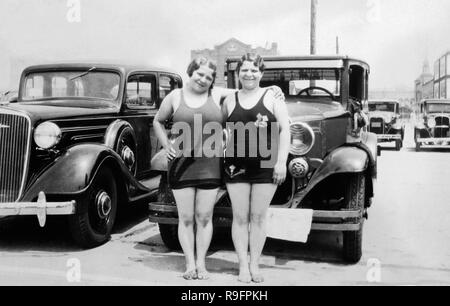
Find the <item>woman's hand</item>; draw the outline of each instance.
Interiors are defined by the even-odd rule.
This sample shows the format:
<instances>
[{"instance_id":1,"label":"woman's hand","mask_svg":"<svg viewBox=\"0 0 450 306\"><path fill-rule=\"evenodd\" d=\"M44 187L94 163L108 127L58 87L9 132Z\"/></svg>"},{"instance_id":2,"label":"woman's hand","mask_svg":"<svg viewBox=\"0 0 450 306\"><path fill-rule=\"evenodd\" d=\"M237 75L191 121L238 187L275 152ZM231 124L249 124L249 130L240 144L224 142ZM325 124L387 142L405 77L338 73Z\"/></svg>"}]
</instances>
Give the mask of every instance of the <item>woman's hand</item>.
<instances>
[{"instance_id":1,"label":"woman's hand","mask_svg":"<svg viewBox=\"0 0 450 306\"><path fill-rule=\"evenodd\" d=\"M273 91L274 95L274 98L283 101L285 101L285 96L283 92L280 87L274 85L269 87L269 89Z\"/></svg>"},{"instance_id":2,"label":"woman's hand","mask_svg":"<svg viewBox=\"0 0 450 306\"><path fill-rule=\"evenodd\" d=\"M169 144L165 149L166 153L166 158L167 156L168 161L172 161L176 156L176 152L174 148Z\"/></svg>"},{"instance_id":3,"label":"woman's hand","mask_svg":"<svg viewBox=\"0 0 450 306\"><path fill-rule=\"evenodd\" d=\"M273 180L274 184L279 185L283 184L286 178L287 172L287 167L285 163L277 162L275 165L273 173Z\"/></svg>"}]
</instances>

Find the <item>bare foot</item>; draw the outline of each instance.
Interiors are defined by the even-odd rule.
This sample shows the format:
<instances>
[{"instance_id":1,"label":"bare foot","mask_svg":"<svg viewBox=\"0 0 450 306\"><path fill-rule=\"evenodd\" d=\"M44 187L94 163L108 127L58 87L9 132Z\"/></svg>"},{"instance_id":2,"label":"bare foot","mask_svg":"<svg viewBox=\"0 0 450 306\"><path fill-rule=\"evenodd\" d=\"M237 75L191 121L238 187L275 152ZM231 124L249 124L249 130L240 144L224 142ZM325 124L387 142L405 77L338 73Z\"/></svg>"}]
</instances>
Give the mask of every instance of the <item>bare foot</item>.
<instances>
[{"instance_id":1,"label":"bare foot","mask_svg":"<svg viewBox=\"0 0 450 306\"><path fill-rule=\"evenodd\" d=\"M250 272L248 268L248 267L244 268L241 268L239 272L238 281L244 283L250 283L252 279Z\"/></svg>"},{"instance_id":2,"label":"bare foot","mask_svg":"<svg viewBox=\"0 0 450 306\"><path fill-rule=\"evenodd\" d=\"M198 275L197 277L197 272L194 268L194 270L188 270L183 274L183 278L186 280L193 280L197 279Z\"/></svg>"},{"instance_id":3,"label":"bare foot","mask_svg":"<svg viewBox=\"0 0 450 306\"><path fill-rule=\"evenodd\" d=\"M210 277L209 272L205 269L197 269L197 279L200 280L208 280Z\"/></svg>"},{"instance_id":4,"label":"bare foot","mask_svg":"<svg viewBox=\"0 0 450 306\"><path fill-rule=\"evenodd\" d=\"M250 268L251 277L252 281L256 283L260 283L264 282L264 277L261 272L260 273L259 267L252 267L254 268Z\"/></svg>"}]
</instances>

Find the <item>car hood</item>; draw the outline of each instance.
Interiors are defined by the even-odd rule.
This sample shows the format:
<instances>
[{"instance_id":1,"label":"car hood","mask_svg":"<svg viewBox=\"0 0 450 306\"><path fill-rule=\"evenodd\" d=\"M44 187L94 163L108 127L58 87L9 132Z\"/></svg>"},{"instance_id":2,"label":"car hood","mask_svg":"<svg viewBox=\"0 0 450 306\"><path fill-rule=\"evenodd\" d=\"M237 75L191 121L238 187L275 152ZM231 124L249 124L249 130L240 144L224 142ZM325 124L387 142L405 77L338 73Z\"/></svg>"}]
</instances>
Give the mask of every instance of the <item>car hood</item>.
<instances>
[{"instance_id":1,"label":"car hood","mask_svg":"<svg viewBox=\"0 0 450 306\"><path fill-rule=\"evenodd\" d=\"M303 102L297 99L295 100L287 100L287 106L289 115L292 121L301 121L305 122L310 121L315 121L345 116L349 113L344 109L340 103L334 102L326 102L322 103L318 102Z\"/></svg>"},{"instance_id":2,"label":"car hood","mask_svg":"<svg viewBox=\"0 0 450 306\"><path fill-rule=\"evenodd\" d=\"M83 116L89 116L113 114L118 112L118 107L116 107L111 103L98 105L91 102L91 107L87 107L88 103L80 103L80 101L69 101L66 103L59 103L52 101L53 102L13 103L6 105L0 106L0 113L3 109L15 111L28 114L33 122L50 120L55 119L61 119L78 117Z\"/></svg>"}]
</instances>

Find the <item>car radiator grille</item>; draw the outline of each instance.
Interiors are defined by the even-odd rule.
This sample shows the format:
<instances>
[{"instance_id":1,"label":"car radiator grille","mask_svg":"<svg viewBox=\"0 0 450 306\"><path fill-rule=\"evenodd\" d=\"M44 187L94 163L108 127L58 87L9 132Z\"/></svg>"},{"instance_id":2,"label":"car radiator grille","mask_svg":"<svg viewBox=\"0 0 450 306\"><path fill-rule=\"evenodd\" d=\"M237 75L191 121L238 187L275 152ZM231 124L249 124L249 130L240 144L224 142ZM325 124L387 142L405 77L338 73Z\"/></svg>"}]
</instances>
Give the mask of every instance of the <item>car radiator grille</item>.
<instances>
[{"instance_id":1,"label":"car radiator grille","mask_svg":"<svg viewBox=\"0 0 450 306\"><path fill-rule=\"evenodd\" d=\"M437 138L445 138L449 136L448 134L449 134L450 119L448 117L440 116L439 117L435 117L436 127L434 130L434 137Z\"/></svg>"},{"instance_id":2,"label":"car radiator grille","mask_svg":"<svg viewBox=\"0 0 450 306\"><path fill-rule=\"evenodd\" d=\"M377 134L384 134L384 120L381 118L372 118L370 121L370 132Z\"/></svg>"},{"instance_id":3,"label":"car radiator grille","mask_svg":"<svg viewBox=\"0 0 450 306\"><path fill-rule=\"evenodd\" d=\"M29 143L31 138L30 127L30 122L29 118L19 114L6 113L1 110L0 117L0 203L9 202L14 202L18 200L24 187L24 183L28 160L29 150Z\"/></svg>"}]
</instances>

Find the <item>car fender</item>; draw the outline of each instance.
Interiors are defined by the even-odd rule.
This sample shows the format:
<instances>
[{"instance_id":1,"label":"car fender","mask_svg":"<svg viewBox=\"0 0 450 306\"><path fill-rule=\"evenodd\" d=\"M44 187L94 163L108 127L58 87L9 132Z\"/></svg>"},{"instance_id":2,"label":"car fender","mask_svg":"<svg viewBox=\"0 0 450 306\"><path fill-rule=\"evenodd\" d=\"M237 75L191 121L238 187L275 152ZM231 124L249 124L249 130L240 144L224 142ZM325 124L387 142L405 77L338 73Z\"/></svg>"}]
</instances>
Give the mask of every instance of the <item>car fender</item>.
<instances>
[{"instance_id":1,"label":"car fender","mask_svg":"<svg viewBox=\"0 0 450 306\"><path fill-rule=\"evenodd\" d=\"M371 163L371 159L368 155L373 153L355 146L344 146L335 150L328 155L320 166L316 171L309 182L307 187L294 195L294 201L293 205L297 205L317 186L326 179L337 174L353 174L367 172Z\"/></svg>"},{"instance_id":2,"label":"car fender","mask_svg":"<svg viewBox=\"0 0 450 306\"><path fill-rule=\"evenodd\" d=\"M125 128L130 129L132 134L133 140L136 144L136 136L134 131L130 123L126 121L122 120L117 120L112 123L108 127L104 137L104 142L106 146L114 150L116 147L120 132Z\"/></svg>"},{"instance_id":3,"label":"car fender","mask_svg":"<svg viewBox=\"0 0 450 306\"><path fill-rule=\"evenodd\" d=\"M153 171L157 171L166 172L168 169L168 161L167 159L165 149L161 150L152 158L151 163L151 170Z\"/></svg>"},{"instance_id":4,"label":"car fender","mask_svg":"<svg viewBox=\"0 0 450 306\"><path fill-rule=\"evenodd\" d=\"M108 166L112 167L115 173L121 175L127 184L137 184L134 178L121 160L119 155L111 149L103 145L97 144L81 144L70 148L60 156L43 171L38 176L27 189L21 201L33 201L42 190L46 195L71 196L80 195L89 187L99 168L108 162Z\"/></svg>"}]
</instances>

